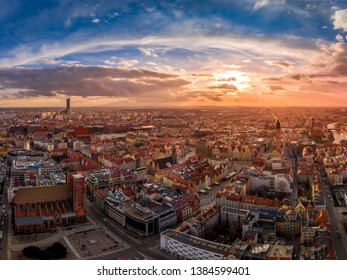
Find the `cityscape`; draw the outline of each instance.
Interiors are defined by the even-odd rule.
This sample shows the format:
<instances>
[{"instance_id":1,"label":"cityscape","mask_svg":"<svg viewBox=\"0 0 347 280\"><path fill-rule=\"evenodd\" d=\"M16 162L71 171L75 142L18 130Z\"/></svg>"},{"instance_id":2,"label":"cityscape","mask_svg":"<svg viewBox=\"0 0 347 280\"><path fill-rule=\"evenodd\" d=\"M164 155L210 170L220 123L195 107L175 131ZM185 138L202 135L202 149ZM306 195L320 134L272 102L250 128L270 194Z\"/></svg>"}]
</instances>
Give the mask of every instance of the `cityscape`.
<instances>
[{"instance_id":1,"label":"cityscape","mask_svg":"<svg viewBox=\"0 0 347 280\"><path fill-rule=\"evenodd\" d=\"M347 6L344 0L254 0L158 1L56 0L34 1L1 1L0 18L0 183L0 260L347 260Z\"/></svg>"},{"instance_id":2,"label":"cityscape","mask_svg":"<svg viewBox=\"0 0 347 280\"><path fill-rule=\"evenodd\" d=\"M1 259L31 259L33 248L44 249L57 243L65 248L67 259L202 259L319 260L346 259L347 237L347 145L347 111L343 108L255 108L248 107L216 108L138 109L79 109L72 106L71 99L66 99L66 109L21 110L17 109L1 110L0 117L0 156L2 212L1 217Z\"/></svg>"}]
</instances>

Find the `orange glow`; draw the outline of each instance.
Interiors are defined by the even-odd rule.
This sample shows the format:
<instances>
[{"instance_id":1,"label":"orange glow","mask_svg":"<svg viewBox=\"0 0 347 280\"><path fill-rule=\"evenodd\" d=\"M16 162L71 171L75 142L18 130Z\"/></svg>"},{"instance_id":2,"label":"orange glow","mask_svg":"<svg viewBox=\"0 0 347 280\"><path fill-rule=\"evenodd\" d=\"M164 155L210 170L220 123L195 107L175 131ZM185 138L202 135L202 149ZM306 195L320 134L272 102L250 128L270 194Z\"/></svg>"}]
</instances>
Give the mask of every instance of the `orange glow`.
<instances>
[{"instance_id":1,"label":"orange glow","mask_svg":"<svg viewBox=\"0 0 347 280\"><path fill-rule=\"evenodd\" d=\"M221 73L218 73L214 74L214 75L216 79L217 85L224 84L234 85L239 91L244 91L250 87L249 82L252 80L246 74L246 73L234 70L225 72ZM233 93L227 93L233 95L235 94Z\"/></svg>"}]
</instances>

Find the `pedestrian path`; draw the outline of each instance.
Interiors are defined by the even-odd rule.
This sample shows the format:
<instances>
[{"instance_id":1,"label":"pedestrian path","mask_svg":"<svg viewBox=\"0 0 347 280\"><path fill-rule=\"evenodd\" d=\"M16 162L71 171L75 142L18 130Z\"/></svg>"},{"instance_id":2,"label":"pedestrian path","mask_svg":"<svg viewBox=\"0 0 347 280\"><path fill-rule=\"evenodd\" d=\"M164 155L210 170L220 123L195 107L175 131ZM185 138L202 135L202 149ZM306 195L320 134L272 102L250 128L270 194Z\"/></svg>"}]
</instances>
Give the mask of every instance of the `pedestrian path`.
<instances>
[{"instance_id":1,"label":"pedestrian path","mask_svg":"<svg viewBox=\"0 0 347 280\"><path fill-rule=\"evenodd\" d=\"M87 225L89 226L80 227L67 231L63 231L61 230L57 233L45 239L38 241L22 244L18 244L9 246L12 252L13 251L17 251L22 250L26 247L31 246L41 246L39 247L47 246L62 239L66 236L82 231L88 230L91 229L95 229L99 227L95 225Z\"/></svg>"}]
</instances>

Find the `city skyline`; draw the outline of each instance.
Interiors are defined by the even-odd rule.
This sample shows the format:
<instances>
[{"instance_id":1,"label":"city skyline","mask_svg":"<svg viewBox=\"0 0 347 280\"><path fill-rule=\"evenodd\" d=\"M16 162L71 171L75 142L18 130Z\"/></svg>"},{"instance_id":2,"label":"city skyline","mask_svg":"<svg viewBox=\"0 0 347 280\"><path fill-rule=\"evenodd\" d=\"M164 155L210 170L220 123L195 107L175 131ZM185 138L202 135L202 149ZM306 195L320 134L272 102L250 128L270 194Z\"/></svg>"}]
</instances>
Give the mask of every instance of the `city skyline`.
<instances>
[{"instance_id":1,"label":"city skyline","mask_svg":"<svg viewBox=\"0 0 347 280\"><path fill-rule=\"evenodd\" d=\"M0 32L3 39L0 43L0 107L64 107L66 98L71 98L72 107L169 107L192 106L320 106L339 107L347 101L345 90L347 83L346 54L347 9L345 1L286 1L282 0L206 1L197 3L193 1L123 1L119 3L104 1L37 1L33 4L22 1L11 1L1 6L0 21L3 27Z\"/></svg>"}]
</instances>

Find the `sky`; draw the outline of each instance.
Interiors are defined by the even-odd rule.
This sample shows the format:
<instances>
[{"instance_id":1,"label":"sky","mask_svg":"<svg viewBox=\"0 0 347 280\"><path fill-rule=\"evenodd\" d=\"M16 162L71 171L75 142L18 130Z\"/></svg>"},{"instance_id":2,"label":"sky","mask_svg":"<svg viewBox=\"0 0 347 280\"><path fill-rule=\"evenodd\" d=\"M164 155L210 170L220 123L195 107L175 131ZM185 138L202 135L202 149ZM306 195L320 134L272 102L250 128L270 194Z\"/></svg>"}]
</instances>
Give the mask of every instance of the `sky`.
<instances>
[{"instance_id":1,"label":"sky","mask_svg":"<svg viewBox=\"0 0 347 280\"><path fill-rule=\"evenodd\" d=\"M65 98L71 98L71 107L99 106L116 107L217 106L347 106L347 0L190 0L154 1L64 0L0 0L0 107L65 107Z\"/></svg>"}]
</instances>

